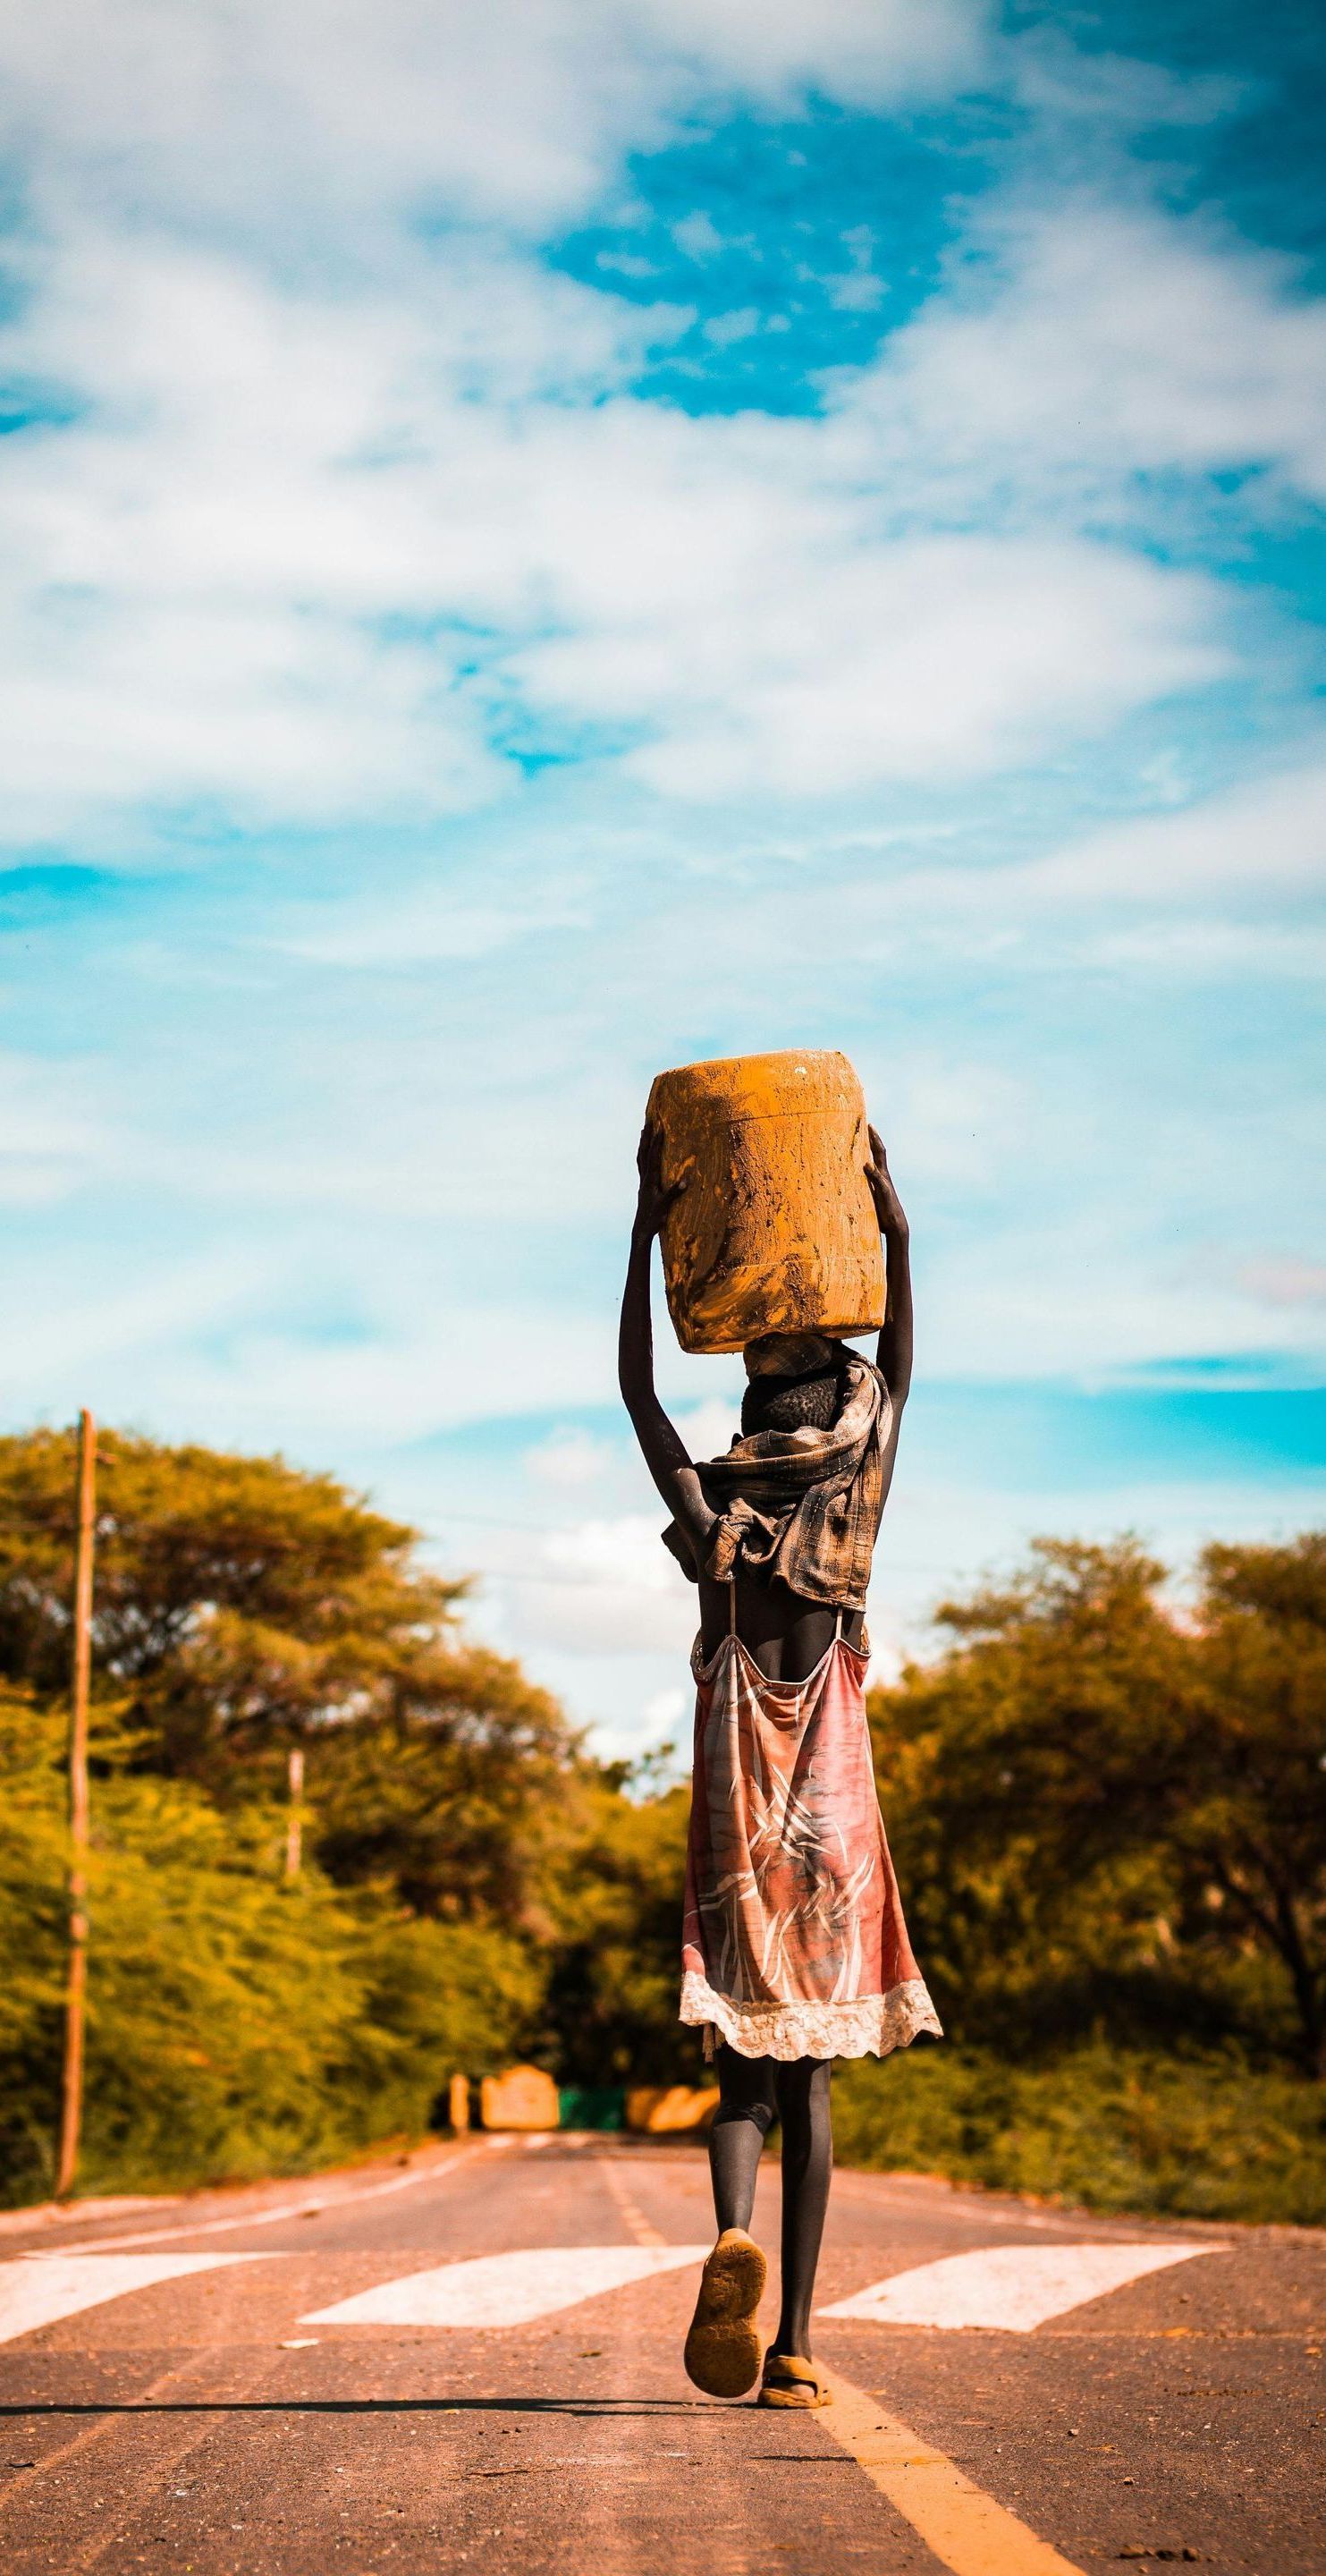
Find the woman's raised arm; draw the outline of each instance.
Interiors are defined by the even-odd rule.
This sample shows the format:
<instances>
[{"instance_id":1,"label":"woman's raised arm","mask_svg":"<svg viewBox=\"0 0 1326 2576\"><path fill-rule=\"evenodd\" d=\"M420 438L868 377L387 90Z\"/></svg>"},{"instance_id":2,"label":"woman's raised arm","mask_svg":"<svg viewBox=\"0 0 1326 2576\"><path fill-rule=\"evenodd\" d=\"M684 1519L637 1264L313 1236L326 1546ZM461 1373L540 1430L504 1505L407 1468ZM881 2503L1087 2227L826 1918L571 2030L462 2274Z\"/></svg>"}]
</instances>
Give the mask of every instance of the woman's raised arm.
<instances>
[{"instance_id":1,"label":"woman's raised arm","mask_svg":"<svg viewBox=\"0 0 1326 2576\"><path fill-rule=\"evenodd\" d=\"M638 1151L639 1190L619 1325L619 1387L649 1471L662 1497L679 1522L699 1563L716 1517L705 1502L696 1470L684 1443L658 1399L654 1383L650 1279L653 1240L678 1188L665 1189L661 1180L662 1134L645 1126Z\"/></svg>"}]
</instances>

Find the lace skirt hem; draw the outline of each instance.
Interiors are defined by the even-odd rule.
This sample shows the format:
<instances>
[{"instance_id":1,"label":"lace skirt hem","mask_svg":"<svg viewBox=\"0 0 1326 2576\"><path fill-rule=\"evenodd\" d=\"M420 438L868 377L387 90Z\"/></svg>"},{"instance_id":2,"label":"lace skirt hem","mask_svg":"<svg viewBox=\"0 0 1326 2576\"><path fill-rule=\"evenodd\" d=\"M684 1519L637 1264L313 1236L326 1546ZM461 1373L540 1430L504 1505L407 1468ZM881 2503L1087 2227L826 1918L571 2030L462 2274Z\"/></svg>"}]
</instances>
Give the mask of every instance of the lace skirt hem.
<instances>
[{"instance_id":1,"label":"lace skirt hem","mask_svg":"<svg viewBox=\"0 0 1326 2576\"><path fill-rule=\"evenodd\" d=\"M800 2059L860 2058L870 2053L881 2057L911 2042L920 2031L942 2036L941 2025L922 1979L902 1981L887 1993L840 2003L808 2001L737 2003L715 1991L698 1971L687 1970L683 1976L679 2017L684 2024L705 2028L705 2057L712 2057L716 2036L746 2058L769 2057L784 2063Z\"/></svg>"}]
</instances>

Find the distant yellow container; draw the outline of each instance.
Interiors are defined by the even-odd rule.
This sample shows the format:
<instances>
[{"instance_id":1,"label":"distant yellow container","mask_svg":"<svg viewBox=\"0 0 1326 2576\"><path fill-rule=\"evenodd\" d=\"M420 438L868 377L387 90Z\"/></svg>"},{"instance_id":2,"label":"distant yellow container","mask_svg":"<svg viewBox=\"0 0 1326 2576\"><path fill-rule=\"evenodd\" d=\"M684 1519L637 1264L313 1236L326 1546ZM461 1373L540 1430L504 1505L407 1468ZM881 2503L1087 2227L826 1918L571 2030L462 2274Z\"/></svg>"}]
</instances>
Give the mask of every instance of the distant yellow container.
<instances>
[{"instance_id":1,"label":"distant yellow container","mask_svg":"<svg viewBox=\"0 0 1326 2576\"><path fill-rule=\"evenodd\" d=\"M539 2131L557 2129L559 2116L558 2090L551 2076L531 2066L518 2065L497 2076L483 2077L480 2088L482 2124L485 2130Z\"/></svg>"},{"instance_id":2,"label":"distant yellow container","mask_svg":"<svg viewBox=\"0 0 1326 2576\"><path fill-rule=\"evenodd\" d=\"M885 1282L879 1227L865 1172L869 1157L866 1110L860 1082L847 1057L838 1051L789 1051L688 1065L658 1075L650 1091L647 1115L663 1130L663 1183L683 1178L687 1185L663 1219L662 1250L669 1311L683 1350L706 1353L734 1351L769 1333L861 1334L877 1328L884 1319Z\"/></svg>"},{"instance_id":3,"label":"distant yellow container","mask_svg":"<svg viewBox=\"0 0 1326 2576\"><path fill-rule=\"evenodd\" d=\"M633 2088L627 2091L625 2102L625 2124L629 2131L652 2134L686 2134L708 2129L720 2099L719 2087L699 2089L678 2085L673 2087Z\"/></svg>"}]
</instances>

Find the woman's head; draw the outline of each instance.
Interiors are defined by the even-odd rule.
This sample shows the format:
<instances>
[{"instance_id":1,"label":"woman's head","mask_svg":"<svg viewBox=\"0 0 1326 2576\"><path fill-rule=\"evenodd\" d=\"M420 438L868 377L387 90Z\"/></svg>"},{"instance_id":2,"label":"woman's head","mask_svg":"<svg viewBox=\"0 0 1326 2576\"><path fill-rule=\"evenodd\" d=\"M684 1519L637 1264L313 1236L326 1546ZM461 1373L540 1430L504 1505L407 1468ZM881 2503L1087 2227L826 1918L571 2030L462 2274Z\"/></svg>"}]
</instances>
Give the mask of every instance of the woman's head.
<instances>
[{"instance_id":1,"label":"woman's head","mask_svg":"<svg viewBox=\"0 0 1326 2576\"><path fill-rule=\"evenodd\" d=\"M830 1363L796 1375L753 1375L742 1399L741 1432L748 1437L761 1432L792 1432L802 1428L831 1429L838 1419L846 1394L846 1354L835 1354Z\"/></svg>"}]
</instances>

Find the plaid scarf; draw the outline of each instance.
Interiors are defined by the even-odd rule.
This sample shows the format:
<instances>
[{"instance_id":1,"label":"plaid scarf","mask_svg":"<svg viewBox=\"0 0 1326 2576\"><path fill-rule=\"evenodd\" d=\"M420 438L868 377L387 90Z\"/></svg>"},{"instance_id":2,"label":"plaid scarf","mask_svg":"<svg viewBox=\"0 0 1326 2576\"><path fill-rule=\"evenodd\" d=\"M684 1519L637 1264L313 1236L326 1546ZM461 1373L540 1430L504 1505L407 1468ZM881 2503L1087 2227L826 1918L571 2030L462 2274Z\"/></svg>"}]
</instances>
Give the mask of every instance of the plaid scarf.
<instances>
[{"instance_id":1,"label":"plaid scarf","mask_svg":"<svg viewBox=\"0 0 1326 2576\"><path fill-rule=\"evenodd\" d=\"M767 1581L778 1579L800 1598L850 1610L863 1609L881 1510L882 1458L892 1419L891 1399L879 1370L855 1353L847 1352L847 1393L836 1423L827 1431L806 1426L790 1433L770 1431L735 1437L726 1456L696 1464L702 1492L717 1518L702 1565L697 1569L690 1545L676 1520L663 1533L664 1543L693 1581L702 1572L715 1582L733 1581L742 1574Z\"/></svg>"}]
</instances>

